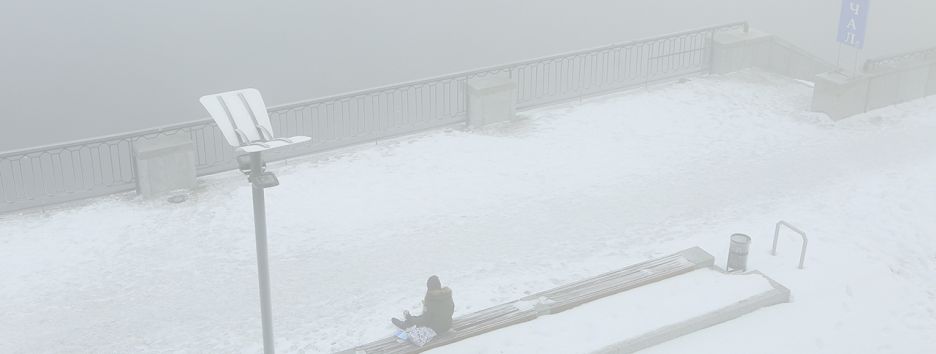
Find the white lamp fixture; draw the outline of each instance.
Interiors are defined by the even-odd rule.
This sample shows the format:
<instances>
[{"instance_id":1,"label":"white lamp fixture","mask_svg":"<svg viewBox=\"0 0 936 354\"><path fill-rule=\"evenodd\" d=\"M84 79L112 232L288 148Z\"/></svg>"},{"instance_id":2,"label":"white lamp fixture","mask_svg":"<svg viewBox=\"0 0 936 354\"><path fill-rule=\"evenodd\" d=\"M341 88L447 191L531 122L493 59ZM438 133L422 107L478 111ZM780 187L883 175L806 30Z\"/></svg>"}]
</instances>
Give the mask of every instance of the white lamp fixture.
<instances>
[{"instance_id":1,"label":"white lamp fixture","mask_svg":"<svg viewBox=\"0 0 936 354\"><path fill-rule=\"evenodd\" d=\"M201 97L200 101L210 114L221 130L228 143L235 147L237 151L245 153L260 152L293 144L309 141L311 137L299 136L288 138L275 138L266 107L258 90L249 88L240 90L208 95Z\"/></svg>"},{"instance_id":2,"label":"white lamp fixture","mask_svg":"<svg viewBox=\"0 0 936 354\"><path fill-rule=\"evenodd\" d=\"M227 142L239 152L249 155L249 162L242 159L243 155L237 157L242 170L246 172L249 166L249 180L253 187L254 216L260 290L264 353L271 354L275 352L274 347L272 323L272 313L267 246L264 189L278 185L279 181L273 173L264 171L261 152L312 140L304 135L290 138L275 138L266 107L258 90L254 89L243 89L235 91L203 96L200 101L210 114L221 130Z\"/></svg>"}]
</instances>

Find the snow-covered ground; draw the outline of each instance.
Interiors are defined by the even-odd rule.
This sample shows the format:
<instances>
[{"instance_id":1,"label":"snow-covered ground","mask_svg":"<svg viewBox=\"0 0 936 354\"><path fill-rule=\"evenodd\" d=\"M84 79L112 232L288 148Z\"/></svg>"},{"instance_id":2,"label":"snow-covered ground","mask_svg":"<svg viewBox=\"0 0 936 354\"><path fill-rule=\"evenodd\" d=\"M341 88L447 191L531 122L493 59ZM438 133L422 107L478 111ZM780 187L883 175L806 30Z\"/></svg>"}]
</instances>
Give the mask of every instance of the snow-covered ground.
<instances>
[{"instance_id":1,"label":"snow-covered ground","mask_svg":"<svg viewBox=\"0 0 936 354\"><path fill-rule=\"evenodd\" d=\"M427 276L436 274L455 291L456 316L696 245L703 247L724 264L730 234L741 231L754 237L748 268L758 269L791 289L793 302L768 308L647 350L647 352L792 353L936 352L936 134L936 97L918 100L835 123L808 110L812 89L792 80L752 71L639 90L523 114L528 119L478 132L443 131L272 165L282 184L267 193L275 334L279 352L332 352L391 334L390 317L418 308ZM47 212L0 216L0 352L258 352L261 340L250 190L242 174L231 172L201 179L200 186L183 204L118 195ZM782 218L807 231L810 238L805 270L797 270L799 238L790 232L781 237L778 257L768 255L774 224Z\"/></svg>"}]
</instances>

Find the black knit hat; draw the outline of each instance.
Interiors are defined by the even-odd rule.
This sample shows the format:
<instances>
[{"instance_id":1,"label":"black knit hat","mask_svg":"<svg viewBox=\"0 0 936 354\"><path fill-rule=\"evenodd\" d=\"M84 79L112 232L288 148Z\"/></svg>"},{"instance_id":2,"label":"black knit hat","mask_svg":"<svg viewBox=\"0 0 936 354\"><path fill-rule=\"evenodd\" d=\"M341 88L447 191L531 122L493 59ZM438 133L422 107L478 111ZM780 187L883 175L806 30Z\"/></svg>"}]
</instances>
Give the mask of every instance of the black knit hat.
<instances>
[{"instance_id":1,"label":"black knit hat","mask_svg":"<svg viewBox=\"0 0 936 354\"><path fill-rule=\"evenodd\" d=\"M441 283L438 277L439 276L433 275L427 280L427 288L430 290L440 289L442 288Z\"/></svg>"}]
</instances>

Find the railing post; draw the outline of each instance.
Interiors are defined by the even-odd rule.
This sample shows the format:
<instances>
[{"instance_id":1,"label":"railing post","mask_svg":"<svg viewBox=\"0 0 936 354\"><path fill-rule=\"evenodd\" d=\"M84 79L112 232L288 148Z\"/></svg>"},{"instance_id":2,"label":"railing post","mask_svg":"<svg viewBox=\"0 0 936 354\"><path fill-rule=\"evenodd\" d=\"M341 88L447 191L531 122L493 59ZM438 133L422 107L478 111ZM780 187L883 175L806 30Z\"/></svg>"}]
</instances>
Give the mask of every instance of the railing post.
<instances>
[{"instance_id":1,"label":"railing post","mask_svg":"<svg viewBox=\"0 0 936 354\"><path fill-rule=\"evenodd\" d=\"M708 52L706 58L705 58L707 63L709 75L715 73L714 59L715 51L715 36L716 32L713 30L708 33L706 44L708 48Z\"/></svg>"}]
</instances>

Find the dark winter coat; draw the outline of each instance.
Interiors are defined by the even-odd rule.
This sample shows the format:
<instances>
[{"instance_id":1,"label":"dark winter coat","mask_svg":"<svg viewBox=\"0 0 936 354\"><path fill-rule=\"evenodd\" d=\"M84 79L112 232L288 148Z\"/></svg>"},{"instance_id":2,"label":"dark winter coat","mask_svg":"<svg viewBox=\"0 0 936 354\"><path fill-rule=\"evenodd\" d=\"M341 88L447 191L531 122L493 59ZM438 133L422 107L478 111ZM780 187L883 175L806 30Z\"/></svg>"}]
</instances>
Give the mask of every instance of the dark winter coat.
<instances>
[{"instance_id":1,"label":"dark winter coat","mask_svg":"<svg viewBox=\"0 0 936 354\"><path fill-rule=\"evenodd\" d=\"M444 333L450 329L452 324L452 318L454 311L454 305L451 288L446 287L439 289L432 289L428 290L423 302L423 313L419 316L420 324L431 328L438 334Z\"/></svg>"}]
</instances>

